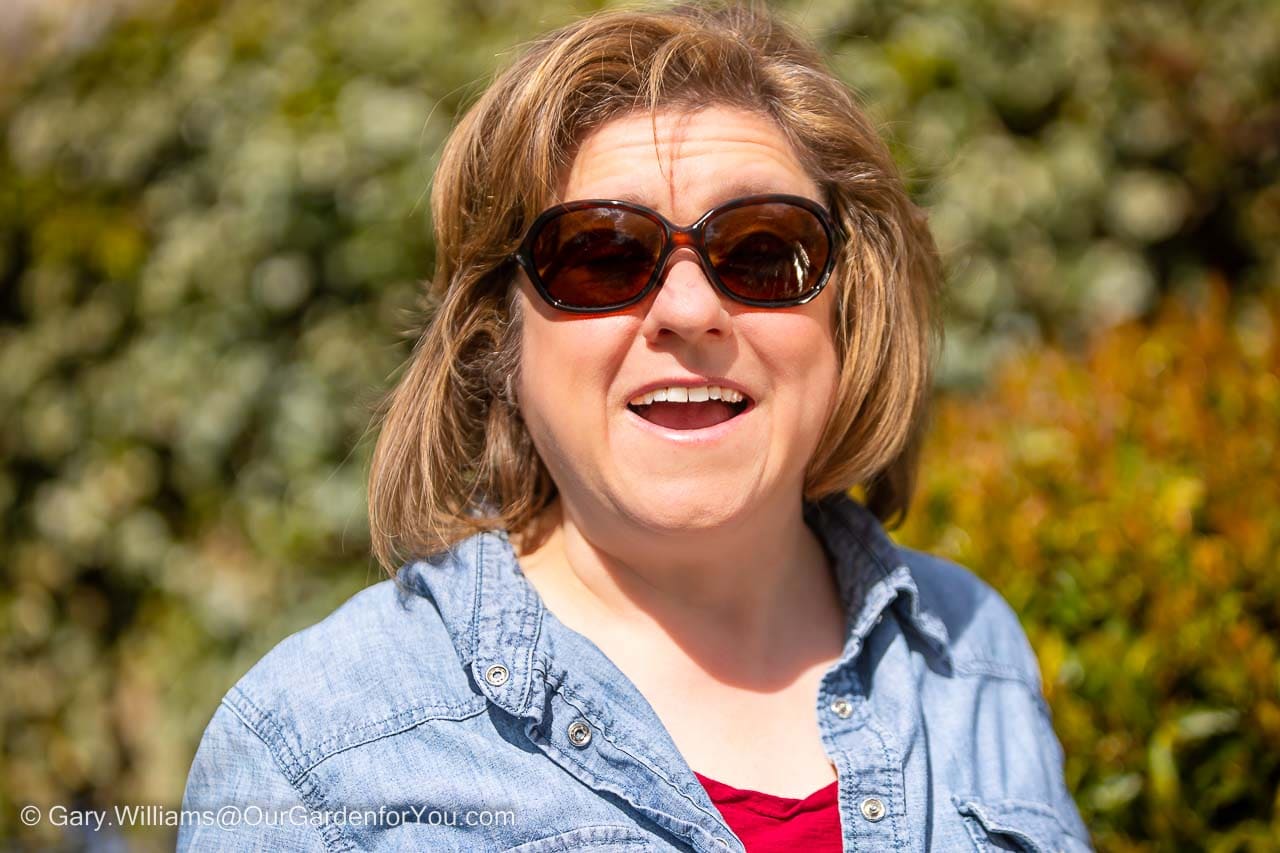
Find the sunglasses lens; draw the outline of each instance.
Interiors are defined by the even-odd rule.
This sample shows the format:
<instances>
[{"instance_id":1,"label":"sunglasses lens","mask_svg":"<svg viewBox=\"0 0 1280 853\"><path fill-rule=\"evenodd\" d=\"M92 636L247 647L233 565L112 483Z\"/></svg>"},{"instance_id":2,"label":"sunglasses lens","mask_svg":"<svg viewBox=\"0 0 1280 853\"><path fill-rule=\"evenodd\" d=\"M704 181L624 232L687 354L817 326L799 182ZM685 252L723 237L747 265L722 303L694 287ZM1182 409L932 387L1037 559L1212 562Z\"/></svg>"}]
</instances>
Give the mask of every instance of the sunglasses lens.
<instances>
[{"instance_id":1,"label":"sunglasses lens","mask_svg":"<svg viewBox=\"0 0 1280 853\"><path fill-rule=\"evenodd\" d=\"M623 304L641 292L653 274L663 241L663 229L659 224L639 214L618 208L597 207L563 213L547 221L534 238L530 253L541 282L550 295L564 306L579 308L606 308Z\"/></svg>"},{"instance_id":2,"label":"sunglasses lens","mask_svg":"<svg viewBox=\"0 0 1280 853\"><path fill-rule=\"evenodd\" d=\"M724 286L738 297L765 303L792 304L811 293L818 285L827 266L831 248L827 231L814 213L799 205L782 202L765 202L731 208L713 217L705 226L705 244L714 269Z\"/></svg>"}]
</instances>

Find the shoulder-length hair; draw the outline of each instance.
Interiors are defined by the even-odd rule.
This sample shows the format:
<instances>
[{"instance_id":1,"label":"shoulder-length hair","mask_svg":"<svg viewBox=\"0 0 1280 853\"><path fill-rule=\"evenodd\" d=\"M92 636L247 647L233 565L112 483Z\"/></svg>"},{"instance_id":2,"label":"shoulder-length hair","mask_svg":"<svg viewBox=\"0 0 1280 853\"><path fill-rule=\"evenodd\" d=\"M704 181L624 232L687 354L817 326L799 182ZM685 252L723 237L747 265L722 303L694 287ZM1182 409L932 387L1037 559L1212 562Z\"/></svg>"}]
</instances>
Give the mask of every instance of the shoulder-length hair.
<instances>
[{"instance_id":1,"label":"shoulder-length hair","mask_svg":"<svg viewBox=\"0 0 1280 853\"><path fill-rule=\"evenodd\" d=\"M846 85L829 70L816 47L761 6L695 5L644 11L598 13L539 38L490 85L457 125L442 150L431 197L437 258L428 296L438 307L422 327L402 377L377 406L381 429L370 466L369 505L373 554L392 573L401 561L436 554L480 530L499 528L520 534L556 496L556 487L530 440L512 392L519 369L520 322L513 252L535 215L557 200L561 176L587 132L622 114L717 105L747 109L773 119L824 192L830 210L845 235L830 285L836 288L836 339L840 370L836 404L805 473L804 499L861 487L867 507L886 524L901 523L911 499L936 347L941 342L939 262L924 214L910 200L888 149Z\"/></svg>"}]
</instances>

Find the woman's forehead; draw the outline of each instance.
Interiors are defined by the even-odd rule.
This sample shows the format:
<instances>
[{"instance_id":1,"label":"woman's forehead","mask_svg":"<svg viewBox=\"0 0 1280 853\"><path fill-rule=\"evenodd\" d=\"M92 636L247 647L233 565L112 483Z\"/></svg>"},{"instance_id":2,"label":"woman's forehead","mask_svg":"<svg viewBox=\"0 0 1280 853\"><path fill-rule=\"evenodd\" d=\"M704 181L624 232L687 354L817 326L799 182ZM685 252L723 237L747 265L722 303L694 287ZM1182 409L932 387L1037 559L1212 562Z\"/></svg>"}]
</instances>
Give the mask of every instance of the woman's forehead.
<instances>
[{"instance_id":1,"label":"woman's forehead","mask_svg":"<svg viewBox=\"0 0 1280 853\"><path fill-rule=\"evenodd\" d=\"M760 114L736 108L715 106L696 111L674 110L628 114L605 123L585 136L566 172L559 199L606 198L626 200L664 210L676 217L693 219L712 206L730 198L759 193L787 193L807 196L822 202L818 186L806 172L785 134L772 120Z\"/></svg>"}]
</instances>

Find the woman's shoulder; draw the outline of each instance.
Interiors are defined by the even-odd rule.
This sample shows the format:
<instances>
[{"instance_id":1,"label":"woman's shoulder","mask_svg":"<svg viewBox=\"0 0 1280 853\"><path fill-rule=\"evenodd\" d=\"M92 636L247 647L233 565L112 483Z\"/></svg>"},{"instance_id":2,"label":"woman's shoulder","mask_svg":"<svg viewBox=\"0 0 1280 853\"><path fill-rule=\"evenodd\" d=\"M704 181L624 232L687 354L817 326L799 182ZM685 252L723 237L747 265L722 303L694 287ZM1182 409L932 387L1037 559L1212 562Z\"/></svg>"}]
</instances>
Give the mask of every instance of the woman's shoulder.
<instances>
[{"instance_id":1,"label":"woman's shoulder","mask_svg":"<svg viewBox=\"0 0 1280 853\"><path fill-rule=\"evenodd\" d=\"M944 625L950 664L945 677L933 682L932 742L959 757L950 762L947 780L956 806L972 831L980 823L987 832L1020 834L1048 839L1074 839L1067 849L1087 849L1089 836L1063 780L1063 751L1052 726L1052 714L1044 698L1039 664L1018 616L1002 595L967 567L944 557L895 545L896 552L916 584L918 607Z\"/></svg>"},{"instance_id":2,"label":"woman's shoulder","mask_svg":"<svg viewBox=\"0 0 1280 853\"><path fill-rule=\"evenodd\" d=\"M189 774L182 806L188 811L214 813L232 805L245 812L251 805L277 816L271 820L184 824L179 833L178 849L331 849L339 843L336 826L296 821L295 809L324 810L313 771L324 762L343 753L349 760L347 771L358 785L385 774L385 755L395 753L394 739L432 720L464 720L484 712L485 698L472 688L453 639L421 574L434 566L416 562L403 567L395 580L385 580L360 591L322 620L280 641L226 692L206 727ZM440 580L446 588L463 578L447 575Z\"/></svg>"},{"instance_id":3,"label":"woman's shoulder","mask_svg":"<svg viewBox=\"0 0 1280 853\"><path fill-rule=\"evenodd\" d=\"M949 652L956 675L984 675L1022 681L1039 695L1041 687L1038 663L1017 614L997 590L968 567L940 556L895 544L895 550L901 562L909 571L917 589L919 608L940 621L945 628Z\"/></svg>"},{"instance_id":4,"label":"woman's shoulder","mask_svg":"<svg viewBox=\"0 0 1280 853\"><path fill-rule=\"evenodd\" d=\"M301 767L322 760L327 754L413 727L432 717L468 715L483 708L483 697L471 688L452 638L431 599L404 581L415 567L407 565L396 579L383 581L362 590L321 621L282 640L229 689L221 702L283 760Z\"/></svg>"}]
</instances>

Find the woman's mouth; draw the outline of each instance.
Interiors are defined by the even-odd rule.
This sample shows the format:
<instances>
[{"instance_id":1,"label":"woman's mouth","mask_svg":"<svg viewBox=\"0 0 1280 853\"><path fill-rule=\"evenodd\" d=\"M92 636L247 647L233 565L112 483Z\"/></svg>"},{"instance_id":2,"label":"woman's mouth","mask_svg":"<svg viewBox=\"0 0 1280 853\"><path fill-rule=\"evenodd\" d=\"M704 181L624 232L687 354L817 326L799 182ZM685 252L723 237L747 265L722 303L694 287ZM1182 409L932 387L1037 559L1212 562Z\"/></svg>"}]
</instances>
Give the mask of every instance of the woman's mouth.
<instances>
[{"instance_id":1,"label":"woman's mouth","mask_svg":"<svg viewBox=\"0 0 1280 853\"><path fill-rule=\"evenodd\" d=\"M672 386L653 390L632 400L628 405L629 409L645 420L668 429L683 430L705 429L729 420L749 409L752 400L734 389L715 386L687 387Z\"/></svg>"}]
</instances>

